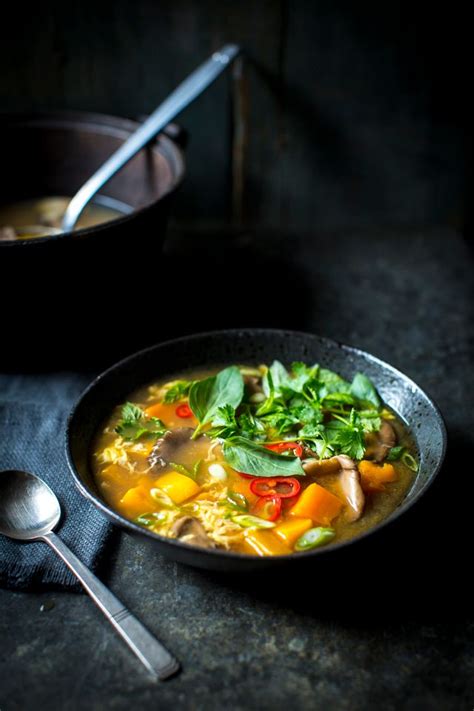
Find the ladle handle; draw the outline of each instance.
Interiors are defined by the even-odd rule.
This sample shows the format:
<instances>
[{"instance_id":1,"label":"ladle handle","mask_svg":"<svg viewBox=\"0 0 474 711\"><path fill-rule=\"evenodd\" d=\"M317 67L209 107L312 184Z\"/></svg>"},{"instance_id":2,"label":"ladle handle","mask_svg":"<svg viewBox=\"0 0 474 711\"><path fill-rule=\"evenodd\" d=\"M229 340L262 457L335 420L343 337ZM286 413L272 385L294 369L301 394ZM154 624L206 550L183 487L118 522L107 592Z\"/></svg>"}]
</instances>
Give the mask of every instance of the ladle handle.
<instances>
[{"instance_id":1,"label":"ladle handle","mask_svg":"<svg viewBox=\"0 0 474 711\"><path fill-rule=\"evenodd\" d=\"M117 172L162 129L207 88L234 59L241 50L237 45L225 45L186 78L149 117L120 147L84 184L74 196L70 202L62 220L62 230L66 232L71 231L85 206L107 181Z\"/></svg>"},{"instance_id":2,"label":"ladle handle","mask_svg":"<svg viewBox=\"0 0 474 711\"><path fill-rule=\"evenodd\" d=\"M82 584L97 605L138 658L151 674L161 680L165 679L179 670L179 663L166 649L110 591L72 552L57 535L51 532L41 538L57 553Z\"/></svg>"}]
</instances>

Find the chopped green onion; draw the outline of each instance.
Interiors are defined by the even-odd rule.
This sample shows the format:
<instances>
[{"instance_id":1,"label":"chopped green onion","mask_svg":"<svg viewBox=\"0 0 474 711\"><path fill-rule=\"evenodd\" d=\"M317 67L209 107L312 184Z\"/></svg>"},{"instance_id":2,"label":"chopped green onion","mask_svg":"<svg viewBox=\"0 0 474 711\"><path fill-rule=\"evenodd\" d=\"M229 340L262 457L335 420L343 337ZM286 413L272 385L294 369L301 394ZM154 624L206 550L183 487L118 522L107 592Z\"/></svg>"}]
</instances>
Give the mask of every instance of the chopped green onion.
<instances>
[{"instance_id":1,"label":"chopped green onion","mask_svg":"<svg viewBox=\"0 0 474 711\"><path fill-rule=\"evenodd\" d=\"M152 513L146 513L141 515L136 518L136 523L146 526L151 526L155 521L154 514Z\"/></svg>"},{"instance_id":2,"label":"chopped green onion","mask_svg":"<svg viewBox=\"0 0 474 711\"><path fill-rule=\"evenodd\" d=\"M246 498L244 495L237 492L229 492L227 496L227 502L233 506L246 511L248 508L248 503Z\"/></svg>"},{"instance_id":3,"label":"chopped green onion","mask_svg":"<svg viewBox=\"0 0 474 711\"><path fill-rule=\"evenodd\" d=\"M152 526L160 522L165 522L168 518L169 515L168 512L163 511L157 512L145 513L139 516L135 519L136 523L148 527Z\"/></svg>"},{"instance_id":4,"label":"chopped green onion","mask_svg":"<svg viewBox=\"0 0 474 711\"><path fill-rule=\"evenodd\" d=\"M244 528L271 528L275 527L275 523L252 515L244 514L239 515L231 517L233 521Z\"/></svg>"},{"instance_id":5,"label":"chopped green onion","mask_svg":"<svg viewBox=\"0 0 474 711\"><path fill-rule=\"evenodd\" d=\"M214 463L208 466L208 471L210 475L213 480L222 482L227 480L227 473L225 468L221 464L217 463Z\"/></svg>"},{"instance_id":6,"label":"chopped green onion","mask_svg":"<svg viewBox=\"0 0 474 711\"><path fill-rule=\"evenodd\" d=\"M150 493L151 497L161 505L168 508L175 508L175 505L171 497L162 490L158 488L151 488Z\"/></svg>"},{"instance_id":7,"label":"chopped green onion","mask_svg":"<svg viewBox=\"0 0 474 711\"><path fill-rule=\"evenodd\" d=\"M418 464L414 458L410 453L406 452L404 452L401 457L401 460L408 468L414 472L418 472Z\"/></svg>"},{"instance_id":8,"label":"chopped green onion","mask_svg":"<svg viewBox=\"0 0 474 711\"><path fill-rule=\"evenodd\" d=\"M331 528L317 527L309 530L298 539L295 545L295 550L300 551L306 551L329 543L336 535L335 530Z\"/></svg>"}]
</instances>

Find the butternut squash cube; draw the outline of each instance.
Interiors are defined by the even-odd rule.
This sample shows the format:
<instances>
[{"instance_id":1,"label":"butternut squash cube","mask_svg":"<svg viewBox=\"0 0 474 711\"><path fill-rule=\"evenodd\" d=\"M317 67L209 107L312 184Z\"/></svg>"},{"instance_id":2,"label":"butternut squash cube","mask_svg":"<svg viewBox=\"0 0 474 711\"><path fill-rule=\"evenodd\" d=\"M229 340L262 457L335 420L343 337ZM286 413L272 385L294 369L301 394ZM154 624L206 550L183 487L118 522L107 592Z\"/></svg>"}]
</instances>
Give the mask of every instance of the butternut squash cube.
<instances>
[{"instance_id":1,"label":"butternut squash cube","mask_svg":"<svg viewBox=\"0 0 474 711\"><path fill-rule=\"evenodd\" d=\"M397 473L393 465L389 463L385 463L381 465L371 461L366 460L362 460L358 466L359 471L361 475L361 480L362 486L365 491L380 491L385 489L385 483L394 481L398 478Z\"/></svg>"},{"instance_id":2,"label":"butternut squash cube","mask_svg":"<svg viewBox=\"0 0 474 711\"><path fill-rule=\"evenodd\" d=\"M175 504L179 504L188 499L194 496L200 492L201 488L194 480L187 476L175 471L174 471L161 475L154 483L154 486L162 490L172 499Z\"/></svg>"},{"instance_id":3,"label":"butternut squash cube","mask_svg":"<svg viewBox=\"0 0 474 711\"><path fill-rule=\"evenodd\" d=\"M323 487L316 483L312 483L303 491L298 500L289 512L290 515L301 518L311 518L313 522L317 523L324 526L329 526L331 522L340 512L343 506L342 501L336 496Z\"/></svg>"},{"instance_id":4,"label":"butternut squash cube","mask_svg":"<svg viewBox=\"0 0 474 711\"><path fill-rule=\"evenodd\" d=\"M276 526L272 532L276 535L285 543L292 548L300 536L313 526L312 519L308 518L299 518L295 517L284 521Z\"/></svg>"},{"instance_id":5,"label":"butternut squash cube","mask_svg":"<svg viewBox=\"0 0 474 711\"><path fill-rule=\"evenodd\" d=\"M135 518L140 515L156 508L156 503L150 495L149 490L142 486L137 486L128 490L119 502L118 507L120 512L129 518Z\"/></svg>"},{"instance_id":6,"label":"butternut squash cube","mask_svg":"<svg viewBox=\"0 0 474 711\"><path fill-rule=\"evenodd\" d=\"M292 552L290 548L284 542L274 535L273 531L257 529L249 530L244 533L246 546L253 552L260 556L269 556L286 555Z\"/></svg>"}]
</instances>

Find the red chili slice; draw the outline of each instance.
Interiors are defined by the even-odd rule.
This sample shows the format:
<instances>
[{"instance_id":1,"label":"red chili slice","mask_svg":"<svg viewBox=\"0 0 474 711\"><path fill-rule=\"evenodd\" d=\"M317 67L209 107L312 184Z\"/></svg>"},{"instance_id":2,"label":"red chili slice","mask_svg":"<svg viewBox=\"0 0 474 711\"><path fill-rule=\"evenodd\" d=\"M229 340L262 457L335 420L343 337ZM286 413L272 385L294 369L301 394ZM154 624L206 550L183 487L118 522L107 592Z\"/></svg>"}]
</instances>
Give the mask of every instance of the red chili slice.
<instances>
[{"instance_id":1,"label":"red chili slice","mask_svg":"<svg viewBox=\"0 0 474 711\"><path fill-rule=\"evenodd\" d=\"M188 418L193 416L193 413L191 409L187 403L183 403L177 407L175 411L176 415L182 418Z\"/></svg>"},{"instance_id":2,"label":"red chili slice","mask_svg":"<svg viewBox=\"0 0 474 711\"><path fill-rule=\"evenodd\" d=\"M242 472L238 472L241 477L245 479L255 479L256 477L254 475L248 474Z\"/></svg>"},{"instance_id":3,"label":"red chili slice","mask_svg":"<svg viewBox=\"0 0 474 711\"><path fill-rule=\"evenodd\" d=\"M265 447L277 453L283 453L281 452L292 450L296 457L301 457L303 453L303 448L299 443L295 442L279 442L272 444L266 444Z\"/></svg>"},{"instance_id":4,"label":"red chili slice","mask_svg":"<svg viewBox=\"0 0 474 711\"><path fill-rule=\"evenodd\" d=\"M252 508L252 514L269 521L274 521L278 519L281 513L282 505L282 501L280 496L261 496Z\"/></svg>"},{"instance_id":5,"label":"red chili slice","mask_svg":"<svg viewBox=\"0 0 474 711\"><path fill-rule=\"evenodd\" d=\"M265 497L272 496L277 496L283 499L291 498L299 494L301 487L300 483L295 477L281 477L269 478L263 477L262 478L254 479L250 485L251 492L257 495Z\"/></svg>"}]
</instances>

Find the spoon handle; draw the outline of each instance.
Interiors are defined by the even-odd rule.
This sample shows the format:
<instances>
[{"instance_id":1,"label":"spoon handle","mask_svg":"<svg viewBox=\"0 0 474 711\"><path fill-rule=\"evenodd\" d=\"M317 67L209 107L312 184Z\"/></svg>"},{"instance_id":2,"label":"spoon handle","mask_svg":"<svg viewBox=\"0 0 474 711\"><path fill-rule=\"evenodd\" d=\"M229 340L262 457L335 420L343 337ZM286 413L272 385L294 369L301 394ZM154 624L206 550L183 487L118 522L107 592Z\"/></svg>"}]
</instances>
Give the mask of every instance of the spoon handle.
<instances>
[{"instance_id":1,"label":"spoon handle","mask_svg":"<svg viewBox=\"0 0 474 711\"><path fill-rule=\"evenodd\" d=\"M51 532L41 537L62 559L79 580L97 605L131 649L151 674L161 680L165 679L178 671L179 663L166 649L84 564L77 558L58 536Z\"/></svg>"},{"instance_id":2,"label":"spoon handle","mask_svg":"<svg viewBox=\"0 0 474 711\"><path fill-rule=\"evenodd\" d=\"M235 58L240 51L238 45L226 45L216 52L181 83L148 118L108 159L83 185L71 200L67 208L62 221L62 230L66 232L71 231L85 206L90 200L113 175L117 172L162 129L206 89L227 67Z\"/></svg>"}]
</instances>

